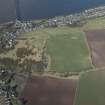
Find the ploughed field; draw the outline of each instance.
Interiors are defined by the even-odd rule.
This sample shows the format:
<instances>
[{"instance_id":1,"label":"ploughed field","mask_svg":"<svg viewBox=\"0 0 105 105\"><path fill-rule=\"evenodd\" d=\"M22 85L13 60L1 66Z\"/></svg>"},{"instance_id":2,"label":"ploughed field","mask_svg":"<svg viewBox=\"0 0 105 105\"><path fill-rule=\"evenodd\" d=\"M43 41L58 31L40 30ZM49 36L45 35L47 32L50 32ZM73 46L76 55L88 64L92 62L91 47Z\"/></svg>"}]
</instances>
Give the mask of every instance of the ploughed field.
<instances>
[{"instance_id":1,"label":"ploughed field","mask_svg":"<svg viewBox=\"0 0 105 105\"><path fill-rule=\"evenodd\" d=\"M27 99L27 105L73 105L73 103L75 98L75 94L77 85L77 81L75 78L74 80L70 79L59 79L50 77L46 77L37 76L29 78L26 84L24 91L23 90L22 95L21 97L25 99L26 101Z\"/></svg>"},{"instance_id":2,"label":"ploughed field","mask_svg":"<svg viewBox=\"0 0 105 105\"><path fill-rule=\"evenodd\" d=\"M104 67L105 65L105 29L99 29L101 30L96 30L86 31L87 40L90 48L92 60L93 64L97 67Z\"/></svg>"},{"instance_id":3,"label":"ploughed field","mask_svg":"<svg viewBox=\"0 0 105 105\"><path fill-rule=\"evenodd\" d=\"M81 75L79 82L79 84L77 94L75 105L105 105L105 70L100 70L98 71L88 72Z\"/></svg>"}]
</instances>

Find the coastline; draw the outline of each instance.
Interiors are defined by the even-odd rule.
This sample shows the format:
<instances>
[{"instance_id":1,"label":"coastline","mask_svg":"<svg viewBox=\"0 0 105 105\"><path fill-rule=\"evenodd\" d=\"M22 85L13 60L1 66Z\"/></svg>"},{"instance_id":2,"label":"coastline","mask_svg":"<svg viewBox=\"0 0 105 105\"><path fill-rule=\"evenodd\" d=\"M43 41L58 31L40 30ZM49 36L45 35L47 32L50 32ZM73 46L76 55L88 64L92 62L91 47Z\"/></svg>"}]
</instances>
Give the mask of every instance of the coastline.
<instances>
[{"instance_id":1,"label":"coastline","mask_svg":"<svg viewBox=\"0 0 105 105\"><path fill-rule=\"evenodd\" d=\"M51 27L62 26L66 26L64 25L68 26L72 26L73 27L78 26L82 26L87 23L86 22L86 21L91 19L95 19L96 18L105 16L105 6L99 6L101 7L92 8L94 9L89 9L79 13L76 13L65 16L58 16L54 18L48 19L45 23L40 26L43 27Z\"/></svg>"},{"instance_id":2,"label":"coastline","mask_svg":"<svg viewBox=\"0 0 105 105\"><path fill-rule=\"evenodd\" d=\"M1 27L8 25L12 23L16 24L18 21L22 23L20 24L25 24L29 23L34 25L33 29L34 28L35 29L47 28L51 27L64 26L68 26L73 27L77 26L77 27L79 26L80 27L87 23L88 20L94 19L96 18L105 16L105 4L104 6L100 6L93 8L88 9L83 11L79 13L70 14L65 16L55 16L54 18L44 19L45 18L41 19L38 19L26 21L22 21L17 19L13 21L7 22L0 24Z\"/></svg>"}]
</instances>

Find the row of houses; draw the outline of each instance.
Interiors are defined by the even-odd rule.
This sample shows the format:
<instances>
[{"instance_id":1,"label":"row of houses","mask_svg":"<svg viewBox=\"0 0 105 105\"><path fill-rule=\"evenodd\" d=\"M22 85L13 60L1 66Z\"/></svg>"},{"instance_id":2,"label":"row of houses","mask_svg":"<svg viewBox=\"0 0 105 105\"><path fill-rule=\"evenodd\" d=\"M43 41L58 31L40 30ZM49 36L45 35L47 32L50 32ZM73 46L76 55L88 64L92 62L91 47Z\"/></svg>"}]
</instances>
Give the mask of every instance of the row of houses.
<instances>
[{"instance_id":1,"label":"row of houses","mask_svg":"<svg viewBox=\"0 0 105 105\"><path fill-rule=\"evenodd\" d=\"M52 26L57 25L55 26L69 25L73 25L74 24L75 26L76 23L80 23L76 25L80 25L79 24L81 25L81 23L84 24L85 22L85 20L99 17L104 16L105 16L105 6L101 6L103 7L98 7L93 9L89 9L84 11L80 13L73 14L66 16L61 16L50 19L47 21L48 26Z\"/></svg>"}]
</instances>

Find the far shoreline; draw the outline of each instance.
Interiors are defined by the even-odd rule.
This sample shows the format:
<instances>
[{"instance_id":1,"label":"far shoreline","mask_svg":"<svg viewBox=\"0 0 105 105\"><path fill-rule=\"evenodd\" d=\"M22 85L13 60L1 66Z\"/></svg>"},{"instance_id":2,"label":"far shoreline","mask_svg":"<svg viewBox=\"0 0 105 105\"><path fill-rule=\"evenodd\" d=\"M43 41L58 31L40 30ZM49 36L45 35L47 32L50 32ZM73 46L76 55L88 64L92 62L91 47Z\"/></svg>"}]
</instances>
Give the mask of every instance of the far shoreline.
<instances>
[{"instance_id":1,"label":"far shoreline","mask_svg":"<svg viewBox=\"0 0 105 105\"><path fill-rule=\"evenodd\" d=\"M88 11L91 12L98 9L101 10L103 7L105 10L105 5L100 5L102 6L95 6L94 8L90 8L82 10L79 12L72 13L65 15L67 14L63 15L51 16L47 18L31 19L27 19L25 20L19 19L17 18L12 21L4 22L0 23L0 26L5 25L12 24L10 23L15 23L17 19L18 20L22 22L32 22L39 23L43 21L48 21L48 20L57 18L62 17L73 16L78 15L82 16L80 15Z\"/></svg>"}]
</instances>

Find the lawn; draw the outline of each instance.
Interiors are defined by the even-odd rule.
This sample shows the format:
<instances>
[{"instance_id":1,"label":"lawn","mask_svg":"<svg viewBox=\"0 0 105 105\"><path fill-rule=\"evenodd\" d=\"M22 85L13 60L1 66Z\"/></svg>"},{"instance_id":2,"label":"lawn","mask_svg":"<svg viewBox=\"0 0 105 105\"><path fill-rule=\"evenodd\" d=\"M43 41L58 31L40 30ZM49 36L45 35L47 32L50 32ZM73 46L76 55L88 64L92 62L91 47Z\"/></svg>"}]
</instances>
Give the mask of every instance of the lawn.
<instances>
[{"instance_id":1,"label":"lawn","mask_svg":"<svg viewBox=\"0 0 105 105\"><path fill-rule=\"evenodd\" d=\"M47 42L47 54L49 54L51 59L51 63L50 67L52 68L49 68L53 71L62 72L79 72L83 70L87 70L91 68L92 68L91 60L89 55L89 51L87 46L84 33L79 30L75 29L75 31L68 28L64 28L60 29L55 29L51 31L55 31L53 32L49 31L52 35L50 37Z\"/></svg>"},{"instance_id":2,"label":"lawn","mask_svg":"<svg viewBox=\"0 0 105 105\"><path fill-rule=\"evenodd\" d=\"M105 105L105 71L96 71L94 72L90 72L83 74L82 75L80 78L79 86L78 88L78 92L75 105Z\"/></svg>"}]
</instances>

